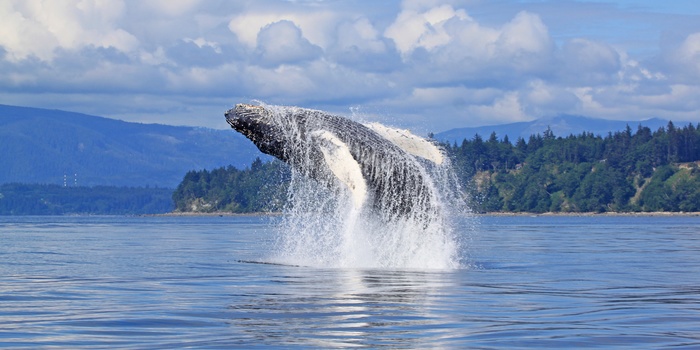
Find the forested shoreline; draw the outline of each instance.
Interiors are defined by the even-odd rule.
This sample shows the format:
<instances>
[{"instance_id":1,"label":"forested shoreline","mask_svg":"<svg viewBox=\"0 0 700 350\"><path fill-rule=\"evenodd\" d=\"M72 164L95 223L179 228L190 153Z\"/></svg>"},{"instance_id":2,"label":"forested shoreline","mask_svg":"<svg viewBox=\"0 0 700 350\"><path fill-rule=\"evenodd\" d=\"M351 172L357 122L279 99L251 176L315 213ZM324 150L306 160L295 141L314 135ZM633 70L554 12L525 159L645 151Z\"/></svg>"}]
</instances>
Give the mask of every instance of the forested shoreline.
<instances>
[{"instance_id":1,"label":"forested shoreline","mask_svg":"<svg viewBox=\"0 0 700 350\"><path fill-rule=\"evenodd\" d=\"M475 212L496 213L535 213L673 212L700 212L700 129L692 124L678 128L670 121L666 127L655 130L640 126L634 131L628 126L626 130L602 136L585 133L563 137L554 135L550 129L527 139L518 138L514 143L493 133L485 140L478 134L457 144L442 144L451 159L462 184L470 199L468 204ZM289 169L279 161L263 162L258 159L248 168L240 170L234 167L188 172L173 194L176 212L230 212L235 213L277 211L283 207L286 196L286 185L289 180Z\"/></svg>"},{"instance_id":2,"label":"forested shoreline","mask_svg":"<svg viewBox=\"0 0 700 350\"><path fill-rule=\"evenodd\" d=\"M542 134L533 135L526 141L520 137L513 145L507 138L500 140L494 133L485 141L478 134L471 140L464 140L461 145L445 145L454 162L454 166L473 200L472 207L479 212L572 212L613 212L700 211L700 129L690 124L679 129L670 121L667 127L653 131L645 127L638 127L635 133L628 125L626 130L602 136L585 133L558 138L548 129Z\"/></svg>"},{"instance_id":3,"label":"forested shoreline","mask_svg":"<svg viewBox=\"0 0 700 350\"><path fill-rule=\"evenodd\" d=\"M691 124L678 128L670 121L667 126L653 131L646 127L630 128L603 136L585 133L563 137L554 135L550 129L525 139L519 138L514 142L493 132L486 140L478 134L459 143L441 144L451 159L463 189L468 195L468 206L477 213L611 213L700 212L700 128ZM291 173L287 165L277 160L267 162L257 159L248 167L241 169L231 166L209 170L189 171L175 190L162 188L97 186L85 187L33 184L0 184L0 215L55 215L78 214L131 215L168 213L237 213L278 212L284 208Z\"/></svg>"},{"instance_id":4,"label":"forested shoreline","mask_svg":"<svg viewBox=\"0 0 700 350\"><path fill-rule=\"evenodd\" d=\"M165 188L132 187L98 186L91 187L83 186L61 186L53 184L27 184L12 183L0 185L0 215L135 215L167 213L173 210L173 206L171 197L173 190Z\"/></svg>"},{"instance_id":5,"label":"forested shoreline","mask_svg":"<svg viewBox=\"0 0 700 350\"><path fill-rule=\"evenodd\" d=\"M287 185L291 177L291 173L287 165L279 161L262 162L258 157L248 168L240 170L232 166L224 167L211 170L191 171L186 174L183 180L175 190L172 196L176 212L198 212L202 213L215 212L247 213L256 212L273 212L280 211L285 203L287 192Z\"/></svg>"}]
</instances>

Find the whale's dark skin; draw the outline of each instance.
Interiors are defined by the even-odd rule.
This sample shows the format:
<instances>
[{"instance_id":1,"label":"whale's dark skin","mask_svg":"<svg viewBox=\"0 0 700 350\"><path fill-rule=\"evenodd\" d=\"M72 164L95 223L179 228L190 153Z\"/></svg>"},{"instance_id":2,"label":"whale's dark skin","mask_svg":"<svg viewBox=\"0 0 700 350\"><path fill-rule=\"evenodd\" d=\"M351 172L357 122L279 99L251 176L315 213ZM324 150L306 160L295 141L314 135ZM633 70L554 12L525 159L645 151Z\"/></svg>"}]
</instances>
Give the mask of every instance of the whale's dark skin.
<instances>
[{"instance_id":1,"label":"whale's dark skin","mask_svg":"<svg viewBox=\"0 0 700 350\"><path fill-rule=\"evenodd\" d=\"M334 179L322 155L323 141L316 140L320 132L328 132L344 143L360 169L366 184L369 203L387 217L392 219L403 216L423 216L436 210L433 206L435 200L418 161L404 150L364 125L339 116L332 115L321 111L298 108L281 109L282 115L265 107L245 104L239 104L225 113L226 120L232 128L246 136L263 152L284 161L305 175L326 183Z\"/></svg>"}]
</instances>

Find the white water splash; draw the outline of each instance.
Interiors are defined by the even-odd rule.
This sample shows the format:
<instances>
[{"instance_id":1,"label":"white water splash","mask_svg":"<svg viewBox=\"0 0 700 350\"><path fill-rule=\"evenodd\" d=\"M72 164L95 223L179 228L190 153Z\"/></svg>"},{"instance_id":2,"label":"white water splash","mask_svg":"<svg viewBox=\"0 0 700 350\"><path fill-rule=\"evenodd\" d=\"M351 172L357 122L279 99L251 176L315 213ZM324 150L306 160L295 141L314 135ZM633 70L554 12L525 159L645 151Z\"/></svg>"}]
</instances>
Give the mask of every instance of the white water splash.
<instances>
[{"instance_id":1,"label":"white water splash","mask_svg":"<svg viewBox=\"0 0 700 350\"><path fill-rule=\"evenodd\" d=\"M332 182L331 186L313 179L309 175L318 171L318 160L306 150L318 147L312 137L305 137L308 133L289 120L299 108L264 105L265 109L272 111L275 122L285 126L286 139L296 141L289 144L292 167L292 177L288 195L288 203L283 218L278 226L278 237L271 260L275 263L319 267L354 268L392 268L445 269L461 268L461 247L453 220L465 213L465 204L448 158L440 153L440 165L404 152L393 157L412 164L420 173L421 185L408 183L401 187L384 189L385 196L392 196L404 191L427 188L428 193L421 194L428 200L417 199L408 210L408 214L399 216L388 212L383 207L369 204L372 200L362 201L358 208L356 188L349 188L340 181ZM357 162L345 148L334 153L336 160L350 164ZM391 164L373 164L388 179L392 174ZM345 183L365 183L363 178L354 178ZM344 176L362 176L358 173L347 171ZM382 161L371 157L362 162L377 162ZM341 143L335 142L333 146L344 147ZM392 203L391 197L381 203ZM435 146L423 139L419 140L423 143ZM387 180L382 185L396 183Z\"/></svg>"}]
</instances>

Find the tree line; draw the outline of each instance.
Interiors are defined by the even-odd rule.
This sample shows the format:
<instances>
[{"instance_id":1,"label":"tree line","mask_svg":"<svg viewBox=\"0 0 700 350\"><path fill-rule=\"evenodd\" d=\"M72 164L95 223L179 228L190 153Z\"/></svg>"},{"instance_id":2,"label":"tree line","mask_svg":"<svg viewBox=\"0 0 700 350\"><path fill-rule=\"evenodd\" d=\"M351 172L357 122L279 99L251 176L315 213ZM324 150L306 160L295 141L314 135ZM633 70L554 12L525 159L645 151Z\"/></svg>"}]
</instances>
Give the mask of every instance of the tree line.
<instances>
[{"instance_id":1,"label":"tree line","mask_svg":"<svg viewBox=\"0 0 700 350\"><path fill-rule=\"evenodd\" d=\"M667 126L653 131L647 127L640 126L634 131L629 126L624 130L603 136L586 133L557 138L550 129L525 139L519 137L513 144L506 135L501 139L493 132L487 140L477 135L460 143L442 144L471 200L469 204L476 212L581 212L700 211L700 128L691 124L678 128L670 121ZM234 167L188 172L173 194L176 211L212 212L216 211L239 212L275 211L283 207L290 173L286 165L279 161L264 162L258 159L248 168L240 170Z\"/></svg>"},{"instance_id":2,"label":"tree line","mask_svg":"<svg viewBox=\"0 0 700 350\"><path fill-rule=\"evenodd\" d=\"M486 141L478 135L459 144L445 145L463 182L471 195L473 209L485 212L563 212L700 211L700 171L697 163L700 158L700 129L690 124L679 129L670 121L667 126L654 131L640 125L635 132L628 126L625 130L602 136L585 133L557 138L549 128L542 134L533 135L526 141L519 137L513 145L506 136L500 141L494 132Z\"/></svg>"},{"instance_id":3,"label":"tree line","mask_svg":"<svg viewBox=\"0 0 700 350\"><path fill-rule=\"evenodd\" d=\"M279 161L264 162L258 157L250 167L240 170L232 166L224 167L211 170L189 171L175 190L172 196L176 212L229 212L238 213L261 212L271 212L281 210L286 201L287 185L291 177L291 173L287 165Z\"/></svg>"},{"instance_id":4,"label":"tree line","mask_svg":"<svg viewBox=\"0 0 700 350\"><path fill-rule=\"evenodd\" d=\"M163 188L102 186L88 187L83 186L73 187L66 187L53 184L30 184L11 183L0 185L0 215L55 215L78 214L103 215L133 215L167 213L173 210L172 199L172 189Z\"/></svg>"}]
</instances>

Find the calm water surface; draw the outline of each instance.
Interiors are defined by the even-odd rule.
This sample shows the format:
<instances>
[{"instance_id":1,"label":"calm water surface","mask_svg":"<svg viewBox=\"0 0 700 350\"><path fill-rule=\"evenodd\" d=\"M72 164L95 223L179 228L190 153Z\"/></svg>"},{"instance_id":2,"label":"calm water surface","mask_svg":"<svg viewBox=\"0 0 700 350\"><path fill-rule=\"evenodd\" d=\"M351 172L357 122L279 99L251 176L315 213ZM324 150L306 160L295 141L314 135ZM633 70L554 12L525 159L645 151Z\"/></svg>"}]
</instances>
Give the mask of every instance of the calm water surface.
<instances>
[{"instance_id":1,"label":"calm water surface","mask_svg":"<svg viewBox=\"0 0 700 350\"><path fill-rule=\"evenodd\" d=\"M463 223L468 268L454 270L369 270L296 267L245 262L266 260L274 234L268 217L137 218L107 217L0 217L0 348L211 348L298 347L483 348L700 348L700 217L483 217Z\"/></svg>"}]
</instances>

